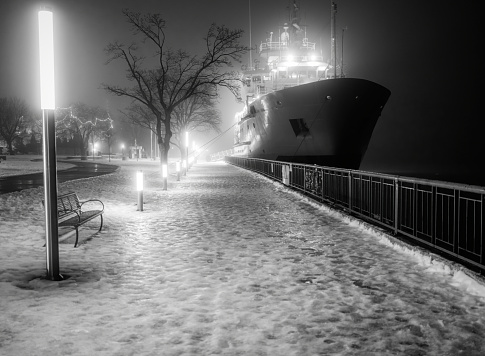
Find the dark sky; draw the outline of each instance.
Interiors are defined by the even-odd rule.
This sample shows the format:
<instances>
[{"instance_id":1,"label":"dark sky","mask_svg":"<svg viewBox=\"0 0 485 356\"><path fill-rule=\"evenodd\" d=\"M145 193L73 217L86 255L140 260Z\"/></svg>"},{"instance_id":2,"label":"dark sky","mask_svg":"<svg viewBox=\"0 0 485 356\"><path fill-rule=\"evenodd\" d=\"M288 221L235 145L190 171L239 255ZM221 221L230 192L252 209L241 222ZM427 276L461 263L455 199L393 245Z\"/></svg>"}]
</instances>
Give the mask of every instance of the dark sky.
<instances>
[{"instance_id":1,"label":"dark sky","mask_svg":"<svg viewBox=\"0 0 485 356\"><path fill-rule=\"evenodd\" d=\"M344 49L346 76L370 79L387 87L393 92L374 132L368 152L361 168L372 170L417 170L435 172L465 170L468 175L481 174L484 128L482 115L478 110L478 93L482 91L478 65L483 63L480 47L482 43L480 11L474 2L404 0L338 0L337 34L346 26ZM108 106L113 111L123 108L123 103L99 89L101 82L114 83L123 79L123 68L115 65L105 65L106 57L102 49L112 40L131 42L133 38L121 14L122 7L137 11L159 12L166 21L169 39L173 47L195 52L212 22L246 30L244 40L249 46L249 1L209 0L146 1L142 0L54 0L45 2L22 0L0 0L0 97L17 96L23 98L34 108L39 106L39 93L37 11L41 5L50 5L54 9L56 64L56 106L67 106L74 101L82 101L91 105ZM252 0L251 5L251 35L253 45L258 44L287 19L287 0ZM301 0L302 23L308 26L308 38L321 45L324 55L329 53L330 19L330 0ZM230 96L224 93L221 108L224 129L232 125L235 112L241 109ZM230 148L232 141L232 133L215 145L214 149Z\"/></svg>"}]
</instances>

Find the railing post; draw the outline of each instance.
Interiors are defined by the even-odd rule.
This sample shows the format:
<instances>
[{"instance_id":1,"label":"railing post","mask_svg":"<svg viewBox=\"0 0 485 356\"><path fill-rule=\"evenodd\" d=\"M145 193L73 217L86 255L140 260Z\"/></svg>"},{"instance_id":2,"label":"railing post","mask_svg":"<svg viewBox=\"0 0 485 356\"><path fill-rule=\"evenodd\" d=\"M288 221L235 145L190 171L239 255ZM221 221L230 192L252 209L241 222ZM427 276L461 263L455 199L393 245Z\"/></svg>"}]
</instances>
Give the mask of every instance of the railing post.
<instances>
[{"instance_id":1,"label":"railing post","mask_svg":"<svg viewBox=\"0 0 485 356\"><path fill-rule=\"evenodd\" d=\"M303 166L303 192L306 193L306 177L307 179L306 174L306 166Z\"/></svg>"},{"instance_id":2,"label":"railing post","mask_svg":"<svg viewBox=\"0 0 485 356\"><path fill-rule=\"evenodd\" d=\"M349 178L348 187L348 200L349 210L352 211L352 172L350 171L348 171L348 180Z\"/></svg>"},{"instance_id":3,"label":"railing post","mask_svg":"<svg viewBox=\"0 0 485 356\"><path fill-rule=\"evenodd\" d=\"M288 177L289 185L292 186L293 186L292 184L293 182L292 165L290 162L289 167L289 172Z\"/></svg>"},{"instance_id":4,"label":"railing post","mask_svg":"<svg viewBox=\"0 0 485 356\"><path fill-rule=\"evenodd\" d=\"M459 255L459 244L461 235L460 232L460 190L456 189L453 189L454 193L454 211L453 218L454 222L453 223L454 227L453 232L453 252Z\"/></svg>"},{"instance_id":5,"label":"railing post","mask_svg":"<svg viewBox=\"0 0 485 356\"><path fill-rule=\"evenodd\" d=\"M395 178L394 181L395 188L394 191L394 234L397 235L398 231L399 205L399 182L398 178Z\"/></svg>"}]
</instances>

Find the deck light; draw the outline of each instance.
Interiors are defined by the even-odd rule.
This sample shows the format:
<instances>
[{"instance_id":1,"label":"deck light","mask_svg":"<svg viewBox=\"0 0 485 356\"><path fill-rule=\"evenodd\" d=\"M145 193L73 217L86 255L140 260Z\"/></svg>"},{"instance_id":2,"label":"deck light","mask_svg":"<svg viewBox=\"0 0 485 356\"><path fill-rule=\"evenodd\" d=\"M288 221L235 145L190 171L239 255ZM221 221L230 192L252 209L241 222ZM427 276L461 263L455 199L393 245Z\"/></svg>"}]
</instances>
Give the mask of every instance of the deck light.
<instances>
[{"instance_id":1,"label":"deck light","mask_svg":"<svg viewBox=\"0 0 485 356\"><path fill-rule=\"evenodd\" d=\"M138 205L137 210L139 211L143 211L143 181L144 179L142 170L138 170L136 175L137 181L138 201Z\"/></svg>"}]
</instances>

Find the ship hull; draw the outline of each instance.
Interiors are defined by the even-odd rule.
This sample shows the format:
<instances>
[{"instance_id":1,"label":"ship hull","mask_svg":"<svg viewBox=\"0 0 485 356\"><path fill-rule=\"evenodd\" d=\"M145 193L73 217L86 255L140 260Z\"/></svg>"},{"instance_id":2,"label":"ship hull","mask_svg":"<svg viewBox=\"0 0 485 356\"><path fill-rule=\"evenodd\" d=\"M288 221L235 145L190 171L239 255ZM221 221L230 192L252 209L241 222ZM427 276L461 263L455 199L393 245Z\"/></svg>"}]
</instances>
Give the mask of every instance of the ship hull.
<instances>
[{"instance_id":1,"label":"ship hull","mask_svg":"<svg viewBox=\"0 0 485 356\"><path fill-rule=\"evenodd\" d=\"M339 78L319 81L288 88L273 92L253 101L249 106L247 116L239 123L238 142L235 146L235 155L250 157L354 169L358 169L367 148L377 121L390 95L390 91L384 87L368 80L351 78Z\"/></svg>"}]
</instances>

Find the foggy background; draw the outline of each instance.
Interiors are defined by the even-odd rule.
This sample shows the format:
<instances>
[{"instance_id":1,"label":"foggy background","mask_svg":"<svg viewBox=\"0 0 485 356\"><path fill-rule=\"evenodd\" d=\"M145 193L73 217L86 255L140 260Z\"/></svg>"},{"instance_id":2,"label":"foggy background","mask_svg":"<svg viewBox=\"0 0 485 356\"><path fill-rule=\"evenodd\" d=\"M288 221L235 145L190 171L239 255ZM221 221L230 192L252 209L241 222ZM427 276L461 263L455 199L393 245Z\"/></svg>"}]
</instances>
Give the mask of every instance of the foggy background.
<instances>
[{"instance_id":1,"label":"foggy background","mask_svg":"<svg viewBox=\"0 0 485 356\"><path fill-rule=\"evenodd\" d=\"M391 89L391 96L376 127L360 169L448 179L485 186L482 164L484 125L478 102L478 94L481 90L479 62L482 58L478 5L470 2L462 5L452 1L343 0L337 1L337 50L340 56L342 28L346 27L344 42L344 67L346 76L368 79ZM212 22L246 30L242 44L250 45L257 46L288 19L288 0L240 1L217 0L139 1L128 0L84 1L65 0L51 1L1 0L0 5L0 97L16 96L25 100L33 109L40 107L37 14L41 5L51 6L54 13L56 83L56 107L66 107L77 101L109 109L114 122L120 118L119 112L130 102L108 94L100 88L101 83L124 84L125 68L119 63L105 64L107 57L103 51L108 43L117 40L128 44L135 40L121 13L122 8L143 12L159 12L166 21L168 41L173 49L183 48L194 54L203 46L203 39ZM300 0L302 24L307 26L307 37L320 48L325 58L330 58L330 22L331 0ZM228 92L221 91L220 109L223 121L222 132L234 124L234 113L243 109ZM209 153L231 148L234 131L230 130L209 147ZM216 137L215 133L206 133L195 138L199 146ZM147 150L151 142L147 132L143 144ZM129 135L124 132L125 137L118 139L129 145ZM249 4L251 8L251 30L249 26Z\"/></svg>"}]
</instances>

